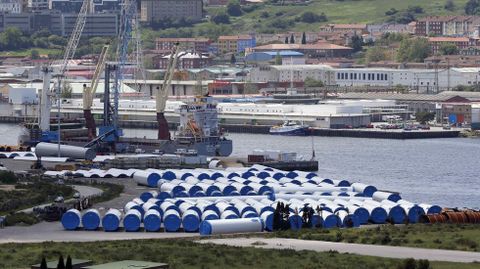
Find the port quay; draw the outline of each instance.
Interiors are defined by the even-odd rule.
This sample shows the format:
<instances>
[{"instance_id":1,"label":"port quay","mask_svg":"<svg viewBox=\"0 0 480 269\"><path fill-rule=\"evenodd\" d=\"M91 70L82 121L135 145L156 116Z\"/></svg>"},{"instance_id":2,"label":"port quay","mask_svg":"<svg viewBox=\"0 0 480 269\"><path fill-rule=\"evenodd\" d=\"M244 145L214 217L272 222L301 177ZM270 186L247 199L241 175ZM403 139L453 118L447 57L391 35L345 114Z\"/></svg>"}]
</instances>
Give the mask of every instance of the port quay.
<instances>
[{"instance_id":1,"label":"port quay","mask_svg":"<svg viewBox=\"0 0 480 269\"><path fill-rule=\"evenodd\" d=\"M311 0L0 0L0 269L100 269L123 268L154 269L232 268L427 269L480 269L480 263L480 45L480 0L441 0L419 1L368 0L343 1Z\"/></svg>"}]
</instances>

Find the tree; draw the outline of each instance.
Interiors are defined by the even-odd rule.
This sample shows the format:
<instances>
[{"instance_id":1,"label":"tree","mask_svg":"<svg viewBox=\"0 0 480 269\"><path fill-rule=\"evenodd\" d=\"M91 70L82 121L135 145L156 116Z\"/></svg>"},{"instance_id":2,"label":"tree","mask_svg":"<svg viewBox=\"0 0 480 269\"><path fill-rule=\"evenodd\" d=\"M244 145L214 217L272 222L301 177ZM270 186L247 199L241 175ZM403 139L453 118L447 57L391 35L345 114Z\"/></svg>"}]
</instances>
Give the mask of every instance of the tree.
<instances>
[{"instance_id":1,"label":"tree","mask_svg":"<svg viewBox=\"0 0 480 269\"><path fill-rule=\"evenodd\" d=\"M465 13L468 15L474 15L478 14L480 6L480 1L478 0L470 0L466 3L465 8Z\"/></svg>"},{"instance_id":2,"label":"tree","mask_svg":"<svg viewBox=\"0 0 480 269\"><path fill-rule=\"evenodd\" d=\"M282 65L282 58L279 52L277 52L275 59L275 65Z\"/></svg>"},{"instance_id":3,"label":"tree","mask_svg":"<svg viewBox=\"0 0 480 269\"><path fill-rule=\"evenodd\" d=\"M237 63L236 62L236 58L234 54L232 54L230 59L230 63L233 64Z\"/></svg>"},{"instance_id":4,"label":"tree","mask_svg":"<svg viewBox=\"0 0 480 269\"><path fill-rule=\"evenodd\" d=\"M304 81L304 86L308 88L309 87L323 87L324 85L323 81L314 79L315 78L307 77L306 77Z\"/></svg>"},{"instance_id":5,"label":"tree","mask_svg":"<svg viewBox=\"0 0 480 269\"><path fill-rule=\"evenodd\" d=\"M21 48L24 48L27 42L26 41L26 37L23 36L23 34L18 28L14 27L9 27L3 31L0 35L0 48L8 50L17 50Z\"/></svg>"},{"instance_id":6,"label":"tree","mask_svg":"<svg viewBox=\"0 0 480 269\"><path fill-rule=\"evenodd\" d=\"M216 14L211 17L211 21L215 23L216 24L230 24L230 17L226 14L222 12Z\"/></svg>"},{"instance_id":7,"label":"tree","mask_svg":"<svg viewBox=\"0 0 480 269\"><path fill-rule=\"evenodd\" d=\"M440 53L443 55L457 55L459 52L458 48L455 44L451 43L445 43L440 46Z\"/></svg>"},{"instance_id":8,"label":"tree","mask_svg":"<svg viewBox=\"0 0 480 269\"><path fill-rule=\"evenodd\" d=\"M66 269L73 269L72 262L72 260L69 254L67 257L65 268Z\"/></svg>"},{"instance_id":9,"label":"tree","mask_svg":"<svg viewBox=\"0 0 480 269\"><path fill-rule=\"evenodd\" d=\"M388 54L388 50L384 48L376 46L375 46L367 49L365 56L366 62L377 62L382 61L389 60Z\"/></svg>"},{"instance_id":10,"label":"tree","mask_svg":"<svg viewBox=\"0 0 480 269\"><path fill-rule=\"evenodd\" d=\"M430 55L430 46L426 38L413 38L411 39L405 39L400 42L400 44L397 55L397 60L400 62L421 62Z\"/></svg>"},{"instance_id":11,"label":"tree","mask_svg":"<svg viewBox=\"0 0 480 269\"><path fill-rule=\"evenodd\" d=\"M61 98L65 99L69 99L72 98L72 94L73 90L70 84L71 83L64 82L62 88L61 94Z\"/></svg>"},{"instance_id":12,"label":"tree","mask_svg":"<svg viewBox=\"0 0 480 269\"><path fill-rule=\"evenodd\" d=\"M454 0L447 0L444 6L445 9L449 11L454 11L455 9L455 5L453 1Z\"/></svg>"},{"instance_id":13,"label":"tree","mask_svg":"<svg viewBox=\"0 0 480 269\"><path fill-rule=\"evenodd\" d=\"M353 52L357 52L362 50L363 45L364 45L362 37L356 34L352 36L351 41L351 45Z\"/></svg>"},{"instance_id":14,"label":"tree","mask_svg":"<svg viewBox=\"0 0 480 269\"><path fill-rule=\"evenodd\" d=\"M431 112L417 112L415 115L416 120L420 123L423 124L432 120L435 118L435 113Z\"/></svg>"},{"instance_id":15,"label":"tree","mask_svg":"<svg viewBox=\"0 0 480 269\"><path fill-rule=\"evenodd\" d=\"M286 35L284 43L287 44L289 43L288 35L287 37Z\"/></svg>"},{"instance_id":16,"label":"tree","mask_svg":"<svg viewBox=\"0 0 480 269\"><path fill-rule=\"evenodd\" d=\"M295 39L293 34L291 34L290 39L290 44L294 44L295 43Z\"/></svg>"},{"instance_id":17,"label":"tree","mask_svg":"<svg viewBox=\"0 0 480 269\"><path fill-rule=\"evenodd\" d=\"M302 36L301 44L306 44L307 43L306 38L306 33L304 32L303 31Z\"/></svg>"},{"instance_id":18,"label":"tree","mask_svg":"<svg viewBox=\"0 0 480 269\"><path fill-rule=\"evenodd\" d=\"M34 49L32 49L30 53L31 54L30 57L32 60L37 59L41 58L40 57L39 51Z\"/></svg>"},{"instance_id":19,"label":"tree","mask_svg":"<svg viewBox=\"0 0 480 269\"><path fill-rule=\"evenodd\" d=\"M57 265L57 269L65 269L65 265L63 255L60 255L59 260Z\"/></svg>"},{"instance_id":20,"label":"tree","mask_svg":"<svg viewBox=\"0 0 480 269\"><path fill-rule=\"evenodd\" d=\"M243 12L242 11L240 3L237 1L233 0L229 2L227 6L227 13L228 15L237 17L242 15Z\"/></svg>"},{"instance_id":21,"label":"tree","mask_svg":"<svg viewBox=\"0 0 480 269\"><path fill-rule=\"evenodd\" d=\"M45 257L43 257L40 265L40 269L48 269L47 264Z\"/></svg>"}]
</instances>

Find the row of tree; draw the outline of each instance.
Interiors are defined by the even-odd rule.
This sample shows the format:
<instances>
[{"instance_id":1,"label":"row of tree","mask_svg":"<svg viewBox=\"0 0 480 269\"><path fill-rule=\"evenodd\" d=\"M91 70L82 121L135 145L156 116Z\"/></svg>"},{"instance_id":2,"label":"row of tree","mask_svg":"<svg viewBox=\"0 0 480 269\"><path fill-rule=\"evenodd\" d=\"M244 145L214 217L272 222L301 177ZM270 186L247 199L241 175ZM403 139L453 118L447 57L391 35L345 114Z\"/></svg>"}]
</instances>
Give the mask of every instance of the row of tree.
<instances>
[{"instance_id":1,"label":"row of tree","mask_svg":"<svg viewBox=\"0 0 480 269\"><path fill-rule=\"evenodd\" d=\"M17 28L13 27L9 27L0 33L0 51L14 51L33 48L59 50L55 53L48 56L51 58L55 58L62 54L63 50L67 44L68 38L52 34L48 30L44 29L36 32L32 34L28 34L23 32ZM93 37L91 38L82 38L76 51L76 57L80 57L89 54L96 54L100 53L102 48L105 43L114 43L111 38L101 37ZM39 56L38 50L32 50L31 54L32 58L38 58Z\"/></svg>"},{"instance_id":2,"label":"row of tree","mask_svg":"<svg viewBox=\"0 0 480 269\"><path fill-rule=\"evenodd\" d=\"M66 262L64 260L63 255L60 255L57 265L56 269L73 269L72 260L70 256L68 256ZM45 257L43 257L41 262L40 265L40 269L48 269L47 263Z\"/></svg>"},{"instance_id":3,"label":"row of tree","mask_svg":"<svg viewBox=\"0 0 480 269\"><path fill-rule=\"evenodd\" d=\"M295 38L293 34L291 34L290 39L287 35L285 38L285 39L284 43L287 44L295 44L296 42L295 43ZM304 31L302 34L301 40L301 44L305 44L307 43L306 38L306 34Z\"/></svg>"}]
</instances>

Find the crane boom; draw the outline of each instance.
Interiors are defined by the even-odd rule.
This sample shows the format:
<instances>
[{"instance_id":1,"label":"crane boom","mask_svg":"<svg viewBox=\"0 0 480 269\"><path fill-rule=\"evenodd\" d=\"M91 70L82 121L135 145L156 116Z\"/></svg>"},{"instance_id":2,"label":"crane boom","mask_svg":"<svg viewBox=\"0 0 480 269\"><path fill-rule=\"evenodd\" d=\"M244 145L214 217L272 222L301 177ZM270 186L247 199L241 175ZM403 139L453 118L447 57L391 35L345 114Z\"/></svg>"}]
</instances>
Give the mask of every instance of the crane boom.
<instances>
[{"instance_id":1,"label":"crane boom","mask_svg":"<svg viewBox=\"0 0 480 269\"><path fill-rule=\"evenodd\" d=\"M78 14L75 25L73 29L65 50L62 63L60 67L59 74L62 75L64 74L68 65L68 61L74 57L82 33L86 22L87 14L89 7L90 0L84 0L82 4L81 8Z\"/></svg>"},{"instance_id":2,"label":"crane boom","mask_svg":"<svg viewBox=\"0 0 480 269\"><path fill-rule=\"evenodd\" d=\"M180 51L178 45L175 45L172 50L172 52L169 59L164 77L164 81L156 96L156 112L159 113L163 113L165 109L166 101L168 97L168 88L171 84L174 74L176 65L177 65L178 56Z\"/></svg>"},{"instance_id":3,"label":"crane boom","mask_svg":"<svg viewBox=\"0 0 480 269\"><path fill-rule=\"evenodd\" d=\"M43 68L43 85L39 111L40 113L39 125L42 132L46 133L50 132L50 114L52 99L54 95L55 88L50 87L53 69L51 64ZM67 44L59 70L60 76L63 76L68 66L68 62L74 55L80 39L86 21L86 17L90 0L84 0L76 21L75 27L72 31L71 35ZM56 83L57 97L58 99L60 97L61 85L61 79L59 78Z\"/></svg>"},{"instance_id":4,"label":"crane boom","mask_svg":"<svg viewBox=\"0 0 480 269\"><path fill-rule=\"evenodd\" d=\"M97 89L101 73L102 73L106 61L109 45L104 45L100 54L91 83L89 87L84 84L83 95L83 109L85 121L85 125L88 130L88 136L91 140L96 137L96 125L95 120L92 114L91 109L93 102L94 97Z\"/></svg>"},{"instance_id":5,"label":"crane boom","mask_svg":"<svg viewBox=\"0 0 480 269\"><path fill-rule=\"evenodd\" d=\"M179 44L174 45L174 46L171 54L169 60L166 70L162 86L158 91L156 97L156 106L158 129L158 140L170 140L170 135L168 123L164 115L164 113L168 96L168 88L170 85L173 78L174 73L177 62L179 51Z\"/></svg>"},{"instance_id":6,"label":"crane boom","mask_svg":"<svg viewBox=\"0 0 480 269\"><path fill-rule=\"evenodd\" d=\"M104 45L103 47L96 66L91 82L90 87L85 87L83 93L83 109L86 110L90 110L93 103L93 100L97 89L101 74L103 71L105 64L109 47L109 45Z\"/></svg>"}]
</instances>

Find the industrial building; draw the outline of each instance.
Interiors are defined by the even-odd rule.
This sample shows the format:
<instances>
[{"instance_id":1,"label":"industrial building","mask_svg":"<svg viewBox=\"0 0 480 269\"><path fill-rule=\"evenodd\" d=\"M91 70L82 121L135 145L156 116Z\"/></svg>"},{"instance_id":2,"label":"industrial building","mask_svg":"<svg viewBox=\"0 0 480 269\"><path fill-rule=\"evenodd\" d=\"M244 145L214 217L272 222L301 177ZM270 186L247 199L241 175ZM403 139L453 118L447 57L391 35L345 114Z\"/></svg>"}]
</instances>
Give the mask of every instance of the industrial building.
<instances>
[{"instance_id":1,"label":"industrial building","mask_svg":"<svg viewBox=\"0 0 480 269\"><path fill-rule=\"evenodd\" d=\"M352 48L329 43L324 41L313 44L271 44L255 47L251 50L256 52L265 51L277 51L288 50L300 52L304 54L310 58L317 58L326 57L330 58L341 57L349 57L352 52Z\"/></svg>"},{"instance_id":2,"label":"industrial building","mask_svg":"<svg viewBox=\"0 0 480 269\"><path fill-rule=\"evenodd\" d=\"M298 65L305 64L305 57L303 53L295 51L264 51L260 52L255 52L245 55L245 62L253 64L271 63L275 63L277 57L281 57L280 58L282 65Z\"/></svg>"},{"instance_id":3,"label":"industrial building","mask_svg":"<svg viewBox=\"0 0 480 269\"><path fill-rule=\"evenodd\" d=\"M462 85L470 86L479 84L480 80L480 68L471 67L469 68L452 68L439 70L431 69L400 69L378 68L337 68L326 65L318 64L320 65L281 65L263 66L254 68L250 74L252 82L262 82L303 81L308 77L321 80L327 85L334 85L346 87L359 86L369 86L391 88L400 85L412 90L416 90L420 92L432 93L447 90Z\"/></svg>"},{"instance_id":4,"label":"industrial building","mask_svg":"<svg viewBox=\"0 0 480 269\"><path fill-rule=\"evenodd\" d=\"M345 93L339 94L338 98L344 100L386 100L395 101L396 105L404 105L409 112L410 110L413 114L419 112L431 112L435 113L437 122L449 123L453 125L462 126L466 124L472 124L472 127L476 126L475 122L478 118L478 104L473 102L480 102L480 92L448 92L446 91L436 95L428 94L401 94L379 93Z\"/></svg>"}]
</instances>

